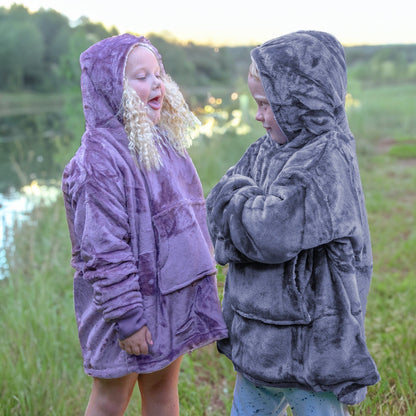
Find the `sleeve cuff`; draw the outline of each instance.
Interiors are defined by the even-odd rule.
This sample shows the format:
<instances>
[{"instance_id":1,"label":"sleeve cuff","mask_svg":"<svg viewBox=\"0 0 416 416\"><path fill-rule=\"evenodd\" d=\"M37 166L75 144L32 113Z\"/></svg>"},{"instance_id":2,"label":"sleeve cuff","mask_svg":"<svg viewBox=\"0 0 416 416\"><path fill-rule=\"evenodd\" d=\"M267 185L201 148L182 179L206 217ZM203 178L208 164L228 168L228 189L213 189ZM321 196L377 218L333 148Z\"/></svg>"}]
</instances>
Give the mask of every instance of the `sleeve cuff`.
<instances>
[{"instance_id":1,"label":"sleeve cuff","mask_svg":"<svg viewBox=\"0 0 416 416\"><path fill-rule=\"evenodd\" d=\"M122 317L117 323L118 338L121 341L127 338L135 333L143 327L147 323L142 313L138 313L135 311Z\"/></svg>"}]
</instances>

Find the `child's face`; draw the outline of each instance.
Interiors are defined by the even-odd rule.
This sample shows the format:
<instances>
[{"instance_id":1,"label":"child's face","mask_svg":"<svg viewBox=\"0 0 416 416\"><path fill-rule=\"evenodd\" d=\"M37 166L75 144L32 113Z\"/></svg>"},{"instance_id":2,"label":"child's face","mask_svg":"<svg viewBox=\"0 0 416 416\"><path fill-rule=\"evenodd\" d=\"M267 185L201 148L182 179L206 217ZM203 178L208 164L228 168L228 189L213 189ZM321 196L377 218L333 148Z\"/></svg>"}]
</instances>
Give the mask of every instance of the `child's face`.
<instances>
[{"instance_id":1,"label":"child's face","mask_svg":"<svg viewBox=\"0 0 416 416\"><path fill-rule=\"evenodd\" d=\"M153 53L148 48L137 46L130 52L126 65L125 73L130 87L134 89L146 107L149 117L154 124L159 122L165 91L165 87L161 77L161 70L158 61Z\"/></svg>"},{"instance_id":2,"label":"child's face","mask_svg":"<svg viewBox=\"0 0 416 416\"><path fill-rule=\"evenodd\" d=\"M280 144L283 144L287 143L287 139L277 123L261 82L257 79L250 75L248 77L248 86L251 93L253 97L257 104L258 108L255 119L261 123L268 133L273 140Z\"/></svg>"}]
</instances>

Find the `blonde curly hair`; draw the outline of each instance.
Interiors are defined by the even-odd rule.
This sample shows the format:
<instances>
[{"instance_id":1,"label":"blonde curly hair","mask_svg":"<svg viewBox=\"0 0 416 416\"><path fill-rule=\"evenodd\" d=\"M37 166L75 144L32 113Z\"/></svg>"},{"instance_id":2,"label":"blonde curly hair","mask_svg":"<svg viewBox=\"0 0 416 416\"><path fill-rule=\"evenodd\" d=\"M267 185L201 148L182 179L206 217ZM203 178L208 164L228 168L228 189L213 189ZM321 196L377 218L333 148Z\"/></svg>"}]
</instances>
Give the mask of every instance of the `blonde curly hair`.
<instances>
[{"instance_id":1,"label":"blonde curly hair","mask_svg":"<svg viewBox=\"0 0 416 416\"><path fill-rule=\"evenodd\" d=\"M186 149L192 144L191 131L201 123L190 110L178 86L167 73L162 73L162 80L165 86L165 94L162 107L160 120L158 125L154 125L148 116L145 105L135 91L129 86L126 77L124 80L124 86L122 102L124 126L129 140L129 148L133 155L138 157L139 165L148 170L154 169L158 169L163 165L160 153L162 144L161 140L163 136L169 144L176 152L182 156L186 156Z\"/></svg>"}]
</instances>

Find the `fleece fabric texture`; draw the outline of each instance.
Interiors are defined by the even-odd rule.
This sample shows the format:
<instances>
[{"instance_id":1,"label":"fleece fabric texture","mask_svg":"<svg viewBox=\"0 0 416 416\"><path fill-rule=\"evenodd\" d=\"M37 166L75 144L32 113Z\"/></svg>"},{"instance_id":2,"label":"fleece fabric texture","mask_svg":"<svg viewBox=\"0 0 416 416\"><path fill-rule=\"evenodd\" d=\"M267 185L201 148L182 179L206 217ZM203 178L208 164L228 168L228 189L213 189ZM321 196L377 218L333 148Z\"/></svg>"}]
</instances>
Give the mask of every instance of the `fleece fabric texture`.
<instances>
[{"instance_id":1,"label":"fleece fabric texture","mask_svg":"<svg viewBox=\"0 0 416 416\"><path fill-rule=\"evenodd\" d=\"M126 34L106 39L94 45L81 55L81 85L86 125L80 148L64 170L62 186L72 247L72 265L75 269L74 284L75 312L86 373L94 377L117 378L133 372L148 373L161 369L186 352L225 337L227 332L221 313L216 284L216 271L213 251L206 224L206 213L202 187L193 164L188 155L182 156L172 149L163 133L159 131L157 137L164 166L158 171L141 170L128 149L128 141L120 115L125 61L131 48L139 43L147 43L161 59L147 39ZM145 325L150 329L154 343L148 355L131 356L120 348L118 341L127 338Z\"/></svg>"},{"instance_id":2,"label":"fleece fabric texture","mask_svg":"<svg viewBox=\"0 0 416 416\"><path fill-rule=\"evenodd\" d=\"M223 311L230 337L218 343L219 350L232 360L237 371L258 385L299 388L319 392L332 391L342 403L354 404L364 400L366 387L379 381L378 372L366 346L364 320L372 270L372 253L364 198L356 155L354 139L349 128L344 107L347 80L344 50L337 40L330 35L322 32L301 31L271 40L253 50L251 54L259 69L261 81L277 122L288 139L287 144L279 145L266 135L250 146L239 162L226 173L207 198L208 226L215 249L216 260L221 264L229 264L223 303Z\"/></svg>"}]
</instances>

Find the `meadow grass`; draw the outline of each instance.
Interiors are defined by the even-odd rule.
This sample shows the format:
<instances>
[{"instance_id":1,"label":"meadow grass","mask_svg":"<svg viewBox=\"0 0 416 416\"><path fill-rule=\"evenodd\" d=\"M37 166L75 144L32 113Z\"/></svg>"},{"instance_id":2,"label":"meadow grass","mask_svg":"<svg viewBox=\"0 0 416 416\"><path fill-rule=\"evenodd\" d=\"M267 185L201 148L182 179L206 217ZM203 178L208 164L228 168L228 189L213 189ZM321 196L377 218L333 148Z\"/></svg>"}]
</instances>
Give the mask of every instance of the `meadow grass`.
<instances>
[{"instance_id":1,"label":"meadow grass","mask_svg":"<svg viewBox=\"0 0 416 416\"><path fill-rule=\"evenodd\" d=\"M372 238L374 261L374 274L368 303L366 323L368 346L378 366L382 380L376 386L370 386L366 401L349 409L353 416L370 415L413 415L416 407L416 331L414 331L416 314L415 254L416 250L415 204L416 200L416 161L391 150L404 139L414 147L416 128L413 123L415 86L366 89L353 87L352 96L360 101L360 106L350 109L351 127L356 136ZM11 277L0 282L0 327L2 335L0 342L0 414L6 416L82 415L90 394L91 380L83 371L72 302L72 271L69 263L70 247L62 200L58 200L55 205L34 209L30 221L15 226L15 244L9 251ZM234 376L231 363L211 345L186 355L181 369L179 389L182 416L220 416L230 414ZM239 136L234 134L208 139L199 139L190 150L203 183L205 192L209 191L230 165L236 162L253 138L259 135L257 128L249 136ZM131 416L140 414L140 398L136 389L126 415ZM223 289L225 268L219 267L218 282L220 296ZM399 91L407 97L393 97Z\"/></svg>"}]
</instances>

